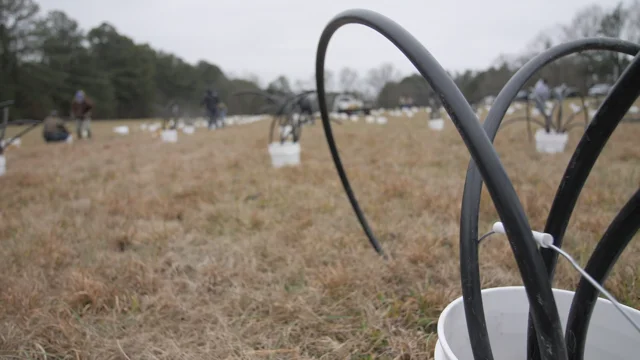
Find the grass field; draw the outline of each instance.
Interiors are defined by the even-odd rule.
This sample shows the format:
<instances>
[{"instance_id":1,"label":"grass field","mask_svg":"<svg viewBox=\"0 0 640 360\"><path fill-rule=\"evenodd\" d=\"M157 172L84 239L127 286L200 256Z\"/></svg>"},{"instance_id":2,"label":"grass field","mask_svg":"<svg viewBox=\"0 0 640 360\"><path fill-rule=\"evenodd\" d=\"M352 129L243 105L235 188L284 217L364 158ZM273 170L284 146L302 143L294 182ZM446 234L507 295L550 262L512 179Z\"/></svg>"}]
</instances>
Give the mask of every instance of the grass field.
<instances>
[{"instance_id":1,"label":"grass field","mask_svg":"<svg viewBox=\"0 0 640 360\"><path fill-rule=\"evenodd\" d=\"M180 134L177 144L164 144L131 122L132 134L121 137L110 130L116 123L94 123L94 141L44 145L39 128L24 138L21 147L6 151L8 173L0 179L0 358L46 359L431 359L439 311L461 294L458 255L459 213L465 174L470 156L450 120L441 133L428 130L425 113L410 119L390 118L387 125L348 123L333 127L345 165L363 207L391 260L385 262L370 248L340 184L320 124L303 129L301 167L271 169L267 147L268 121L211 132L200 129L192 136ZM564 247L583 264L606 227L640 183L640 124L623 124L617 129L590 176L569 226ZM536 153L522 126L513 125L497 135L496 148L535 230L542 228L561 177L582 130L573 130L566 154L546 155ZM497 235L482 243L480 254L484 287L522 284L506 237ZM640 243L636 237L619 261L605 286L622 302L640 308ZM561 258L554 286L574 290L579 275ZM481 207L481 234L498 218L485 190Z\"/></svg>"}]
</instances>

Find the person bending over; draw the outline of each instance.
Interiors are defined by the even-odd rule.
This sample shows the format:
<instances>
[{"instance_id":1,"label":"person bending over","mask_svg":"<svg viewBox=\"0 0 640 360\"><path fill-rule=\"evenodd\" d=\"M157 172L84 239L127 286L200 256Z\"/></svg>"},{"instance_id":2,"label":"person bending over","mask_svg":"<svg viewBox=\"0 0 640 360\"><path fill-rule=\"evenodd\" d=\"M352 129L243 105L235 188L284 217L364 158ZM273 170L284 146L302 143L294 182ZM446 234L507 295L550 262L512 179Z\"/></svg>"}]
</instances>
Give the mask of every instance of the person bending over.
<instances>
[{"instance_id":1,"label":"person bending over","mask_svg":"<svg viewBox=\"0 0 640 360\"><path fill-rule=\"evenodd\" d=\"M57 116L57 111L53 111L50 115L46 117L43 123L43 137L46 142L63 142L70 141L72 136L65 126L63 120Z\"/></svg>"}]
</instances>

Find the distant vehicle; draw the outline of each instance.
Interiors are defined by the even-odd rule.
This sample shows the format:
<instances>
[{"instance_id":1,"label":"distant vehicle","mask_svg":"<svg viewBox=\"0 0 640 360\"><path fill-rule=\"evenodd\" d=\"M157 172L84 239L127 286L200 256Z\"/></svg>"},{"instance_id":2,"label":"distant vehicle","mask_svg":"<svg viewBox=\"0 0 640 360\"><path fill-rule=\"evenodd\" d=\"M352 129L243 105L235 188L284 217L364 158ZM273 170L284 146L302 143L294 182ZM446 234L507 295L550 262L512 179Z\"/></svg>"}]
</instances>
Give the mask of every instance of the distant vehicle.
<instances>
[{"instance_id":1,"label":"distant vehicle","mask_svg":"<svg viewBox=\"0 0 640 360\"><path fill-rule=\"evenodd\" d=\"M553 91L555 93L556 97L560 97L561 94L565 98L575 98L580 97L580 94L577 89L573 87L569 87L561 85L554 88Z\"/></svg>"},{"instance_id":2,"label":"distant vehicle","mask_svg":"<svg viewBox=\"0 0 640 360\"><path fill-rule=\"evenodd\" d=\"M515 98L514 101L527 101L529 98L529 92L530 91L522 89L524 90L521 90L517 93Z\"/></svg>"},{"instance_id":3,"label":"distant vehicle","mask_svg":"<svg viewBox=\"0 0 640 360\"><path fill-rule=\"evenodd\" d=\"M589 96L603 96L607 95L610 91L611 89L611 85L609 84L602 83L600 84L596 84L589 88L588 93Z\"/></svg>"},{"instance_id":4,"label":"distant vehicle","mask_svg":"<svg viewBox=\"0 0 640 360\"><path fill-rule=\"evenodd\" d=\"M336 96L333 103L333 110L340 113L345 113L349 114L363 112L366 114L370 114L371 107L366 105L364 102L353 95L345 93L343 93Z\"/></svg>"},{"instance_id":5,"label":"distant vehicle","mask_svg":"<svg viewBox=\"0 0 640 360\"><path fill-rule=\"evenodd\" d=\"M491 106L495 100L495 96L491 95L488 95L482 99L483 104L486 105Z\"/></svg>"}]
</instances>

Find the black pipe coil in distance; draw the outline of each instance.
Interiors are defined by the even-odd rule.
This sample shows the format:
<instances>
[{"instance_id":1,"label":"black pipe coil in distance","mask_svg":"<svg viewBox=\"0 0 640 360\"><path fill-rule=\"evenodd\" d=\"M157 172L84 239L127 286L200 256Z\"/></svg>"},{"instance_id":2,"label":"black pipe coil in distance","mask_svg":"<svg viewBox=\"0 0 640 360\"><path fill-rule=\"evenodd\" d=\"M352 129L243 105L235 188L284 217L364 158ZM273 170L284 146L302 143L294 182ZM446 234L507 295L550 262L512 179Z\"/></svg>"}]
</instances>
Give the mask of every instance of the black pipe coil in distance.
<instances>
[{"instance_id":1,"label":"black pipe coil in distance","mask_svg":"<svg viewBox=\"0 0 640 360\"><path fill-rule=\"evenodd\" d=\"M382 254L379 243L371 230L352 190L340 158L331 129L324 89L324 65L326 52L330 39L337 29L347 24L355 23L367 26L382 34L404 53L439 96L469 151L488 189L500 218L503 223L522 278L529 302L539 346L548 359L567 359L567 353L558 312L549 281L534 241L528 221L518 197L490 141L469 104L448 74L425 48L409 33L393 21L377 13L367 10L357 9L343 12L334 17L325 28L319 40L316 62L316 79L319 104L326 137L337 171L354 210L373 247Z\"/></svg>"},{"instance_id":2,"label":"black pipe coil in distance","mask_svg":"<svg viewBox=\"0 0 640 360\"><path fill-rule=\"evenodd\" d=\"M292 127L292 136L294 142L298 142L301 135L301 124L292 122L292 118L293 104L299 100L315 92L315 90L307 90L296 94L292 94L285 96L276 96L263 91L248 90L244 90L233 93L232 96L254 95L263 97L268 103L266 109L273 109L273 118L270 126L269 137L269 144L273 142L276 125L284 126L289 125ZM282 133L280 137L280 142L284 143L289 134L283 135Z\"/></svg>"}]
</instances>

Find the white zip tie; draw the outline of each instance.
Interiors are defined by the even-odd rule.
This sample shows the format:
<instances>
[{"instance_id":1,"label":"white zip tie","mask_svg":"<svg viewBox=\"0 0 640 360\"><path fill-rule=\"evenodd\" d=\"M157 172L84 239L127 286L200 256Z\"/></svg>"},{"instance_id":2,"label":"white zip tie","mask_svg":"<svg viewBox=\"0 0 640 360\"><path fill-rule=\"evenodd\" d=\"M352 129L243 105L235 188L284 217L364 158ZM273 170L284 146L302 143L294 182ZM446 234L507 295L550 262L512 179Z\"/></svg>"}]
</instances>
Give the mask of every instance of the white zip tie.
<instances>
[{"instance_id":1,"label":"white zip tie","mask_svg":"<svg viewBox=\"0 0 640 360\"><path fill-rule=\"evenodd\" d=\"M538 246L551 249L566 258L573 267L590 283L610 301L614 306L636 330L640 334L640 327L629 315L623 308L621 304L602 286L585 271L577 262L574 258L564 251L554 245L554 239L551 234L532 231L533 237ZM506 235L506 232L502 223L503 222L495 222L492 227L492 231L479 239L481 240L494 233L498 233Z\"/></svg>"}]
</instances>

